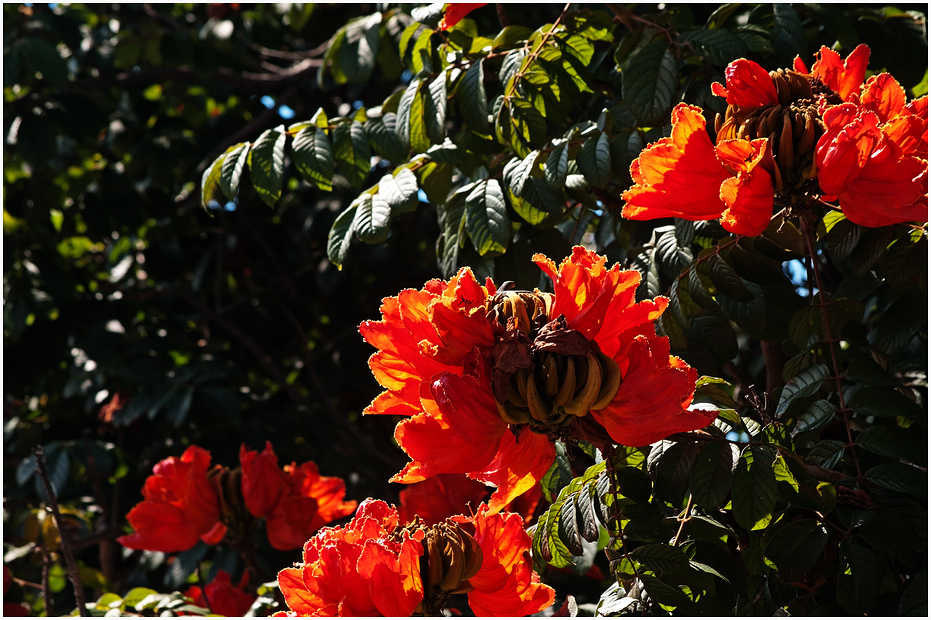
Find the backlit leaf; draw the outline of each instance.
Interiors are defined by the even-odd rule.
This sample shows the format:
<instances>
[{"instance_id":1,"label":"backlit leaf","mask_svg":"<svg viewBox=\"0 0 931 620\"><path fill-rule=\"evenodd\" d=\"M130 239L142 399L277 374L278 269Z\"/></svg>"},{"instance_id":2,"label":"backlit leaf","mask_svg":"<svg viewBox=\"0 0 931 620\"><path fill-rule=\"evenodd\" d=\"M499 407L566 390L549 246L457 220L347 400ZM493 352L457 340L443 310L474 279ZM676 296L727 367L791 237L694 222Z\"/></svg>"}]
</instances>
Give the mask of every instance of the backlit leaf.
<instances>
[{"instance_id":1,"label":"backlit leaf","mask_svg":"<svg viewBox=\"0 0 931 620\"><path fill-rule=\"evenodd\" d=\"M284 148L287 137L282 128L265 130L252 146L248 158L252 184L263 201L273 207L281 195L282 181L284 169Z\"/></svg>"}]
</instances>

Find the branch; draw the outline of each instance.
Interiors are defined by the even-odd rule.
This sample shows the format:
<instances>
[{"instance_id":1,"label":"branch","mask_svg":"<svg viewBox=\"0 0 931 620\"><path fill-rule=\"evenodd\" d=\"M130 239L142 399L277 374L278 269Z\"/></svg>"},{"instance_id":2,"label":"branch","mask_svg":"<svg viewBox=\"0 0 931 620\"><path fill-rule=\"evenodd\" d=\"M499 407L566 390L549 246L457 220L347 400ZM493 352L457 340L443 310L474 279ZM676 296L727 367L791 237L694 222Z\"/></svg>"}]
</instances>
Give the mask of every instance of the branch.
<instances>
[{"instance_id":1,"label":"branch","mask_svg":"<svg viewBox=\"0 0 931 620\"><path fill-rule=\"evenodd\" d=\"M34 449L34 455L37 465L37 472L44 484L48 497L48 504L58 529L62 553L64 557L73 586L78 611L81 616L88 616L83 588L76 563L68 539L70 534L65 530L63 519L60 512L54 489L49 478L45 462L45 454L44 449L41 445Z\"/></svg>"}]
</instances>

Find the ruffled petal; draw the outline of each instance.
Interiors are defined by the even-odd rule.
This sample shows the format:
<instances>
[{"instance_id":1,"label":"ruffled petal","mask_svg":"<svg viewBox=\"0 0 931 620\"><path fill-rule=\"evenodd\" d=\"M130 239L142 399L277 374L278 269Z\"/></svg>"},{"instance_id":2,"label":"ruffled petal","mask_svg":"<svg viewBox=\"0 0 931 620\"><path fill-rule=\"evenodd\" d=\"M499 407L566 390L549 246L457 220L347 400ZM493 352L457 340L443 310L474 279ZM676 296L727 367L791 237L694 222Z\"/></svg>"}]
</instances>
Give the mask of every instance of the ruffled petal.
<instances>
[{"instance_id":1,"label":"ruffled petal","mask_svg":"<svg viewBox=\"0 0 931 620\"><path fill-rule=\"evenodd\" d=\"M556 593L552 588L539 582L539 576L531 570L528 554L531 543L530 537L524 529L523 520L516 514L493 514L482 506L473 520L475 527L475 538L482 550L483 562L480 571L469 580L474 589L468 595L470 607L477 617L500 616L522 617L539 612L553 604Z\"/></svg>"},{"instance_id":2,"label":"ruffled petal","mask_svg":"<svg viewBox=\"0 0 931 620\"><path fill-rule=\"evenodd\" d=\"M627 356L630 361L614 401L603 410L591 412L597 422L604 427L615 442L630 446L645 446L675 433L703 428L713 421L714 415L710 418L704 413L684 409L691 400L698 373L691 367L674 364L668 353L668 341L664 338L651 339L639 335L628 347Z\"/></svg>"},{"instance_id":3,"label":"ruffled petal","mask_svg":"<svg viewBox=\"0 0 931 620\"><path fill-rule=\"evenodd\" d=\"M517 436L510 432L504 433L498 452L485 471L469 473L470 477L495 485L497 489L492 495L488 505L490 513L498 512L511 502L531 489L543 478L555 459L555 449L552 443L547 437L525 430Z\"/></svg>"},{"instance_id":4,"label":"ruffled petal","mask_svg":"<svg viewBox=\"0 0 931 620\"><path fill-rule=\"evenodd\" d=\"M846 217L856 224L868 227L878 227L903 222L928 222L927 187L927 162L914 157L900 161L893 157L882 158L878 155L864 167L861 175L839 195L841 209ZM925 199L920 200L924 193Z\"/></svg>"},{"instance_id":5,"label":"ruffled petal","mask_svg":"<svg viewBox=\"0 0 931 620\"><path fill-rule=\"evenodd\" d=\"M320 615L319 612L326 603L317 593L307 588L303 579L303 574L308 568L286 568L278 572L278 585L290 610L301 616Z\"/></svg>"},{"instance_id":6,"label":"ruffled petal","mask_svg":"<svg viewBox=\"0 0 931 620\"><path fill-rule=\"evenodd\" d=\"M391 481L409 483L418 482L438 473L460 473L483 470L495 455L507 425L497 413L497 407L487 383L468 375L460 377L446 372L434 379L431 386L432 399L423 399L424 412L399 423L395 432L396 440L413 460Z\"/></svg>"},{"instance_id":7,"label":"ruffled petal","mask_svg":"<svg viewBox=\"0 0 931 620\"><path fill-rule=\"evenodd\" d=\"M727 179L721 184L720 197L727 206L721 218L722 226L731 233L752 236L760 235L768 226L773 213L774 191L771 171L774 165L768 140L762 139L750 141L737 139L724 141L716 146L715 150L721 162L737 172L737 177Z\"/></svg>"},{"instance_id":8,"label":"ruffled petal","mask_svg":"<svg viewBox=\"0 0 931 620\"><path fill-rule=\"evenodd\" d=\"M882 73L869 78L864 86L860 99L861 107L876 113L881 123L884 123L891 119L901 115L905 111L906 101L906 95L904 90L894 78L888 73Z\"/></svg>"},{"instance_id":9,"label":"ruffled petal","mask_svg":"<svg viewBox=\"0 0 931 620\"><path fill-rule=\"evenodd\" d=\"M818 78L827 86L840 95L843 101L851 101L859 93L865 77L867 67L869 62L870 50L868 46L862 44L856 47L845 60L841 61L839 54L829 48L822 46L812 67L811 75Z\"/></svg>"},{"instance_id":10,"label":"ruffled petal","mask_svg":"<svg viewBox=\"0 0 931 620\"><path fill-rule=\"evenodd\" d=\"M636 185L622 194L622 198L626 203L623 209L623 217L635 220L647 220L666 217L677 217L693 221L719 218L725 207L719 196L721 183L731 176L715 156L714 148L705 128L705 121L700 108L679 103L672 113L672 135L647 147L631 165L631 173Z\"/></svg>"},{"instance_id":11,"label":"ruffled petal","mask_svg":"<svg viewBox=\"0 0 931 620\"><path fill-rule=\"evenodd\" d=\"M399 552L393 552L385 547L380 541L367 540L358 561L359 576L366 580L370 597L381 614L388 617L410 617L424 597L423 585L420 574L419 559L423 552L422 544L407 537L400 546Z\"/></svg>"},{"instance_id":12,"label":"ruffled petal","mask_svg":"<svg viewBox=\"0 0 931 620\"><path fill-rule=\"evenodd\" d=\"M427 526L438 524L455 515L470 514L489 495L489 489L485 485L462 474L439 474L421 482L410 485L399 493L400 502L399 513L401 522L410 522L418 515Z\"/></svg>"},{"instance_id":13,"label":"ruffled petal","mask_svg":"<svg viewBox=\"0 0 931 620\"><path fill-rule=\"evenodd\" d=\"M823 118L827 128L825 133L818 141L815 152L820 187L825 194L838 195L841 191L858 177L882 138L882 133L878 126L878 118L875 113L859 111L853 104L844 104L827 109L824 113Z\"/></svg>"}]
</instances>

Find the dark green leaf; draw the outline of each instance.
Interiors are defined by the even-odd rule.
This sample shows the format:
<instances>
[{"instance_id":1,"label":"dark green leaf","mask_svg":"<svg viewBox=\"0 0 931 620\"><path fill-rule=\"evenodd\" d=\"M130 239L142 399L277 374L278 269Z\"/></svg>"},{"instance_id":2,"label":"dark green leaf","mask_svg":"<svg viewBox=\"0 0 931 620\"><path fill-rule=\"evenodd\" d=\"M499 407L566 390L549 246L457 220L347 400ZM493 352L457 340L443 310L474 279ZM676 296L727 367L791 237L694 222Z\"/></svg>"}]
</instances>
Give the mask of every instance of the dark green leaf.
<instances>
[{"instance_id":1,"label":"dark green leaf","mask_svg":"<svg viewBox=\"0 0 931 620\"><path fill-rule=\"evenodd\" d=\"M567 496L561 507L558 530L559 537L573 556L581 556L583 551L581 535L579 529L579 525L577 521L576 502L578 494Z\"/></svg>"},{"instance_id":2,"label":"dark green leaf","mask_svg":"<svg viewBox=\"0 0 931 620\"><path fill-rule=\"evenodd\" d=\"M282 181L284 169L284 148L286 140L286 134L279 128L265 130L252 146L248 158L252 184L263 201L273 207L281 195Z\"/></svg>"},{"instance_id":3,"label":"dark green leaf","mask_svg":"<svg viewBox=\"0 0 931 620\"><path fill-rule=\"evenodd\" d=\"M872 468L865 473L866 479L873 483L890 490L911 494L920 498L927 498L928 480L927 472L913 466L901 463L885 463Z\"/></svg>"},{"instance_id":4,"label":"dark green leaf","mask_svg":"<svg viewBox=\"0 0 931 620\"><path fill-rule=\"evenodd\" d=\"M899 616L928 617L928 586L927 571L916 574L909 582L901 596L898 611Z\"/></svg>"},{"instance_id":5,"label":"dark green leaf","mask_svg":"<svg viewBox=\"0 0 931 620\"><path fill-rule=\"evenodd\" d=\"M246 164L248 158L250 147L250 143L241 143L231 148L234 150L228 150L221 169L220 184L222 190L224 194L229 200L233 200L238 192L242 172Z\"/></svg>"},{"instance_id":6,"label":"dark green leaf","mask_svg":"<svg viewBox=\"0 0 931 620\"><path fill-rule=\"evenodd\" d=\"M751 292L743 281L725 260L718 254L714 254L709 257L709 274L713 283L721 293L737 301L746 302L753 300L756 296Z\"/></svg>"},{"instance_id":7,"label":"dark green leaf","mask_svg":"<svg viewBox=\"0 0 931 620\"><path fill-rule=\"evenodd\" d=\"M495 255L505 252L510 239L510 223L507 213L503 195L498 181L494 179L480 181L466 199L466 227L476 249L480 255L490 254Z\"/></svg>"},{"instance_id":8,"label":"dark green leaf","mask_svg":"<svg viewBox=\"0 0 931 620\"><path fill-rule=\"evenodd\" d=\"M460 111L467 125L474 130L485 133L489 130L487 101L484 84L483 60L480 59L472 64L461 79L457 88L457 100Z\"/></svg>"},{"instance_id":9,"label":"dark green leaf","mask_svg":"<svg viewBox=\"0 0 931 620\"><path fill-rule=\"evenodd\" d=\"M878 387L895 387L897 383L883 368L869 357L865 355L854 358L851 362L845 374L848 379L871 386Z\"/></svg>"},{"instance_id":10,"label":"dark green leaf","mask_svg":"<svg viewBox=\"0 0 931 620\"><path fill-rule=\"evenodd\" d=\"M640 575L640 578L651 599L655 602L670 607L674 607L688 603L690 598L679 588L668 584L655 577L648 575Z\"/></svg>"},{"instance_id":11,"label":"dark green leaf","mask_svg":"<svg viewBox=\"0 0 931 620\"><path fill-rule=\"evenodd\" d=\"M832 420L834 415L837 411L836 407L827 400L821 399L810 404L802 414L798 415L796 426L793 430L793 434L819 430Z\"/></svg>"},{"instance_id":12,"label":"dark green leaf","mask_svg":"<svg viewBox=\"0 0 931 620\"><path fill-rule=\"evenodd\" d=\"M846 445L845 443L837 440L822 440L813 447L806 458L808 462L826 469L831 469L840 461L843 455Z\"/></svg>"},{"instance_id":13,"label":"dark green leaf","mask_svg":"<svg viewBox=\"0 0 931 620\"><path fill-rule=\"evenodd\" d=\"M749 530L760 529L769 523L775 506L776 494L776 479L772 466L773 458L770 450L763 447L746 447L738 459L731 491L734 517L738 524Z\"/></svg>"},{"instance_id":14,"label":"dark green leaf","mask_svg":"<svg viewBox=\"0 0 931 620\"><path fill-rule=\"evenodd\" d=\"M590 185L599 188L604 188L610 179L611 173L611 162L609 140L607 134L600 133L596 136L590 136L584 143L576 159L580 170Z\"/></svg>"},{"instance_id":15,"label":"dark green leaf","mask_svg":"<svg viewBox=\"0 0 931 620\"><path fill-rule=\"evenodd\" d=\"M428 90L429 96L424 99L424 122L426 134L432 143L436 144L443 143L445 136L444 126L446 118L447 104L446 71L439 74L430 84Z\"/></svg>"},{"instance_id":16,"label":"dark green leaf","mask_svg":"<svg viewBox=\"0 0 931 620\"><path fill-rule=\"evenodd\" d=\"M332 179L334 172L334 162L329 141L325 132L318 127L310 126L301 130L294 138L292 148L295 165L299 173L303 178L323 191L332 191Z\"/></svg>"},{"instance_id":17,"label":"dark green leaf","mask_svg":"<svg viewBox=\"0 0 931 620\"><path fill-rule=\"evenodd\" d=\"M733 389L731 384L725 380L717 377L702 376L696 383L696 390L693 399L694 402L707 402L718 405L722 407L732 409L736 408L736 404L732 396Z\"/></svg>"},{"instance_id":18,"label":"dark green leaf","mask_svg":"<svg viewBox=\"0 0 931 620\"><path fill-rule=\"evenodd\" d=\"M805 30L799 17L794 8L789 4L775 3L773 7L776 38L776 52L786 59L791 59L797 55L805 58L807 54Z\"/></svg>"},{"instance_id":19,"label":"dark green leaf","mask_svg":"<svg viewBox=\"0 0 931 620\"><path fill-rule=\"evenodd\" d=\"M355 120L338 124L334 131L334 155L340 171L350 184L357 187L362 185L369 173L371 152L363 124Z\"/></svg>"},{"instance_id":20,"label":"dark green leaf","mask_svg":"<svg viewBox=\"0 0 931 620\"><path fill-rule=\"evenodd\" d=\"M856 445L876 454L896 458L901 458L920 465L927 463L927 443L917 438L914 433L908 430L884 426L874 426L865 430L857 436Z\"/></svg>"},{"instance_id":21,"label":"dark green leaf","mask_svg":"<svg viewBox=\"0 0 931 620\"><path fill-rule=\"evenodd\" d=\"M216 158L212 164L204 171L201 183L201 200L202 204L205 208L212 202L218 202L222 195L222 191L220 182L222 169L222 166L228 153L238 147L233 146L223 154Z\"/></svg>"},{"instance_id":22,"label":"dark green leaf","mask_svg":"<svg viewBox=\"0 0 931 620\"><path fill-rule=\"evenodd\" d=\"M847 539L840 544L840 571L838 575L836 589L836 600L847 613L854 615L862 615L868 613L879 595L881 578L881 570L874 553L856 539Z\"/></svg>"},{"instance_id":23,"label":"dark green leaf","mask_svg":"<svg viewBox=\"0 0 931 620\"><path fill-rule=\"evenodd\" d=\"M630 553L631 557L648 569L656 572L675 573L687 570L689 566L689 560L681 549L664 544L647 544L636 548Z\"/></svg>"},{"instance_id":24,"label":"dark green leaf","mask_svg":"<svg viewBox=\"0 0 931 620\"><path fill-rule=\"evenodd\" d=\"M568 171L569 153L567 146L567 142L561 141L548 155L544 168L544 174L546 181L555 187L562 187L565 185L566 177Z\"/></svg>"},{"instance_id":25,"label":"dark green leaf","mask_svg":"<svg viewBox=\"0 0 931 620\"><path fill-rule=\"evenodd\" d=\"M928 530L927 509L916 507L898 507L885 510L872 517L863 528L861 533L862 539L878 551L889 554L909 566L917 568L927 566L927 557L928 549L927 540Z\"/></svg>"},{"instance_id":26,"label":"dark green leaf","mask_svg":"<svg viewBox=\"0 0 931 620\"><path fill-rule=\"evenodd\" d=\"M448 164L443 164L432 162L416 170L420 181L420 185L426 194L429 201L435 204L441 204L445 202L452 186L452 179L453 167Z\"/></svg>"},{"instance_id":27,"label":"dark green leaf","mask_svg":"<svg viewBox=\"0 0 931 620\"><path fill-rule=\"evenodd\" d=\"M327 252L329 261L339 269L341 269L345 259L352 236L355 217L356 206L352 204L336 218L329 233L327 245Z\"/></svg>"},{"instance_id":28,"label":"dark green leaf","mask_svg":"<svg viewBox=\"0 0 931 620\"><path fill-rule=\"evenodd\" d=\"M828 368L822 364L817 364L802 371L790 380L783 388L776 410L777 417L786 411L791 403L795 400L815 394L830 374Z\"/></svg>"},{"instance_id":29,"label":"dark green leaf","mask_svg":"<svg viewBox=\"0 0 931 620\"><path fill-rule=\"evenodd\" d=\"M921 407L913 401L894 389L888 388L866 387L860 389L850 398L849 407L859 415L868 416L887 417L902 416L914 418L920 414Z\"/></svg>"},{"instance_id":30,"label":"dark green leaf","mask_svg":"<svg viewBox=\"0 0 931 620\"><path fill-rule=\"evenodd\" d=\"M395 131L397 116L392 113L387 113L381 118L369 118L364 125L367 135L375 152L393 163L400 163L406 160L409 154L407 149L402 142Z\"/></svg>"},{"instance_id":31,"label":"dark green leaf","mask_svg":"<svg viewBox=\"0 0 931 620\"><path fill-rule=\"evenodd\" d=\"M828 533L826 528L814 519L801 519L789 523L777 531L770 539L766 547L765 555L777 565L780 577L787 582L799 581L812 567L821 555L828 540Z\"/></svg>"},{"instance_id":32,"label":"dark green leaf","mask_svg":"<svg viewBox=\"0 0 931 620\"><path fill-rule=\"evenodd\" d=\"M738 35L726 30L707 30L703 29L685 33L679 36L681 41L691 43L693 48L701 55L708 58L716 64L723 66L738 58L745 57L749 51L747 45Z\"/></svg>"},{"instance_id":33,"label":"dark green leaf","mask_svg":"<svg viewBox=\"0 0 931 620\"><path fill-rule=\"evenodd\" d=\"M678 83L677 64L665 41L656 41L645 46L630 56L623 68L623 96L629 107L640 123L647 126L667 123Z\"/></svg>"},{"instance_id":34,"label":"dark green leaf","mask_svg":"<svg viewBox=\"0 0 931 620\"><path fill-rule=\"evenodd\" d=\"M689 478L689 489L696 503L700 506L709 510L713 510L721 505L729 492L731 486L732 472L736 462L738 454L737 447L731 444L712 442L702 448L693 465Z\"/></svg>"},{"instance_id":35,"label":"dark green leaf","mask_svg":"<svg viewBox=\"0 0 931 620\"><path fill-rule=\"evenodd\" d=\"M721 363L731 360L736 357L739 351L736 336L730 323L725 319L715 315L697 317L693 321L691 333L708 346L715 358Z\"/></svg>"}]
</instances>

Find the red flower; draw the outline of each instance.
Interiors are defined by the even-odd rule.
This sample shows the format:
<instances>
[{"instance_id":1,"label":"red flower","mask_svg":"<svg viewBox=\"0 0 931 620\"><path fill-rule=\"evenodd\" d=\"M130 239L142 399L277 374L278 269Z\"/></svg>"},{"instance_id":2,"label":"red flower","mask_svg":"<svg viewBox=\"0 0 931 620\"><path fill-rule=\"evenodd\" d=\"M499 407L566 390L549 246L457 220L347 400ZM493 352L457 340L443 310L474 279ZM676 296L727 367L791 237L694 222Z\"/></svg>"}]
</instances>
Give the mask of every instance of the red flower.
<instances>
[{"instance_id":1,"label":"red flower","mask_svg":"<svg viewBox=\"0 0 931 620\"><path fill-rule=\"evenodd\" d=\"M437 524L452 516L473 513L477 506L488 499L492 491L483 484L460 474L439 474L421 482L412 484L399 493L400 501L399 512L401 521L411 521L417 516L427 525ZM536 485L528 491L518 497L505 507L505 511L520 514L527 524L531 521L543 493L540 485Z\"/></svg>"},{"instance_id":2,"label":"red flower","mask_svg":"<svg viewBox=\"0 0 931 620\"><path fill-rule=\"evenodd\" d=\"M245 505L254 517L266 517L266 531L271 545L280 550L299 549L312 534L328 523L353 513L358 503L354 501L345 502L345 482L337 477L321 477L316 463L308 462L298 466L294 463L279 469L272 445L268 441L264 450L261 454L241 446L240 457L242 468L242 489Z\"/></svg>"},{"instance_id":3,"label":"red flower","mask_svg":"<svg viewBox=\"0 0 931 620\"><path fill-rule=\"evenodd\" d=\"M438 29L443 30L448 30L458 24L468 13L489 3L446 3L444 10L444 15L438 25Z\"/></svg>"},{"instance_id":4,"label":"red flower","mask_svg":"<svg viewBox=\"0 0 931 620\"><path fill-rule=\"evenodd\" d=\"M206 585L206 595L199 586L192 586L185 591L184 595L192 600L193 604L209 609L214 614L229 617L242 617L251 607L257 597L245 589L249 580L249 574L248 570L244 572L239 584L234 585L231 581L231 575L220 568L213 581Z\"/></svg>"},{"instance_id":5,"label":"red flower","mask_svg":"<svg viewBox=\"0 0 931 620\"><path fill-rule=\"evenodd\" d=\"M226 529L220 521L218 494L208 480L207 472L210 462L210 452L196 446L190 446L181 457L168 457L155 465L152 476L148 476L142 491L144 501L136 505L126 517L136 533L118 538L118 542L127 548L171 552L184 551L194 546L200 538L209 544L216 544L224 537Z\"/></svg>"},{"instance_id":6,"label":"red flower","mask_svg":"<svg viewBox=\"0 0 931 620\"><path fill-rule=\"evenodd\" d=\"M700 108L679 103L672 112L672 135L648 146L632 164L630 170L635 185L621 195L624 202L623 217L635 220L647 220L665 217L676 217L692 221L722 218L721 222L725 229L736 234L757 235L765 230L771 219L774 195L772 173L774 166L772 155L765 140L726 140L714 147L707 133ZM746 93L732 88L733 94L728 94L728 99L747 97Z\"/></svg>"},{"instance_id":7,"label":"red flower","mask_svg":"<svg viewBox=\"0 0 931 620\"><path fill-rule=\"evenodd\" d=\"M842 62L838 53L824 46L820 49L817 59L813 65L810 75L819 80L830 89L839 95L842 101L850 101L852 97L858 94L863 83L868 65L870 50L868 46L861 44ZM809 75L807 68L799 56L795 58L794 65L795 70L802 74Z\"/></svg>"},{"instance_id":8,"label":"red flower","mask_svg":"<svg viewBox=\"0 0 931 620\"><path fill-rule=\"evenodd\" d=\"M712 84L712 91L715 95L725 97L728 104L737 105L744 107L760 107L779 103L778 93L770 74L757 63L744 59L738 59L728 65L725 71L727 89L717 82Z\"/></svg>"},{"instance_id":9,"label":"red flower","mask_svg":"<svg viewBox=\"0 0 931 620\"><path fill-rule=\"evenodd\" d=\"M344 501L345 491L345 482L337 477L321 477L315 463L307 462L299 466L294 463L284 467L282 478L284 482L279 500L266 516L266 529L270 544L278 550L299 549L312 534L328 523L352 513L356 509L357 501Z\"/></svg>"},{"instance_id":10,"label":"red flower","mask_svg":"<svg viewBox=\"0 0 931 620\"><path fill-rule=\"evenodd\" d=\"M488 505L494 513L532 487L544 476L554 458L553 438L586 439L602 445L611 441L644 446L676 432L704 427L711 420L683 408L690 404L697 373L668 352L668 339L656 337L653 323L667 306L666 298L634 303L634 293L641 276L636 272L605 268L605 259L578 246L559 268L542 254L533 258L555 283L555 295L536 292L498 291L490 279L481 287L467 267L448 282L433 280L421 291L407 290L382 302L383 321L365 321L359 328L364 338L379 349L368 362L376 378L386 389L365 412L407 415L398 425L394 437L412 460L392 481L412 484L443 473L461 473L498 487Z\"/></svg>"},{"instance_id":11,"label":"red flower","mask_svg":"<svg viewBox=\"0 0 931 620\"><path fill-rule=\"evenodd\" d=\"M552 604L555 592L532 573L528 556L530 541L519 515L507 514L487 515L487 505L480 506L476 515L426 527L420 520L401 524L397 510L380 500L363 501L349 526L323 529L304 546L303 566L281 570L278 577L279 586L291 613L275 615L376 615L409 616L414 613L437 616L451 593L468 593L470 606L477 615L512 616L536 613Z\"/></svg>"}]
</instances>

